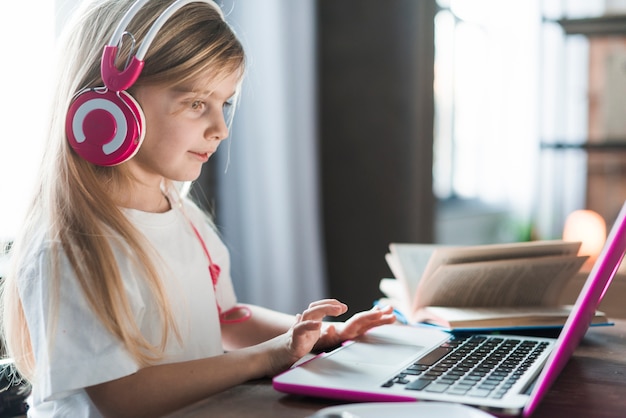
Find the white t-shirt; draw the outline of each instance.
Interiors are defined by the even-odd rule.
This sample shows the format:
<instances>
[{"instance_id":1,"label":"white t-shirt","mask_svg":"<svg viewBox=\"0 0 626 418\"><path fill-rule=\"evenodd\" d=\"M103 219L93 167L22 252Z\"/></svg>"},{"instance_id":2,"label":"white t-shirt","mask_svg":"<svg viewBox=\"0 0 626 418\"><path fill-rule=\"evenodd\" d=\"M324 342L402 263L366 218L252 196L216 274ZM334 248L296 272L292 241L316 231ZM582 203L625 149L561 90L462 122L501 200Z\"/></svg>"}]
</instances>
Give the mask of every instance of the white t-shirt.
<instances>
[{"instance_id":1,"label":"white t-shirt","mask_svg":"<svg viewBox=\"0 0 626 418\"><path fill-rule=\"evenodd\" d=\"M30 402L29 417L101 417L84 390L85 387L120 378L136 372L139 368L119 340L105 329L89 307L81 291L67 260L62 260L58 312L52 339L46 329L55 320L49 317L48 302L51 294L49 264L51 244L41 239L30 257L24 264L19 279L19 288L35 354L36 374ZM195 205L183 199L186 216L178 206L165 213L159 214L124 209L128 217L154 247L164 262L155 264L163 267L162 278L183 343L181 346L173 334L169 340L162 364L209 357L223 353L215 293L208 269L209 263L201 244L190 225L190 220L200 233L214 263L220 266L221 271L216 290L220 307L225 311L233 307L236 301L231 279L229 253L219 237ZM154 344L160 343L161 326L155 312L150 294L133 264L124 254L116 253L127 294L138 324L143 334Z\"/></svg>"}]
</instances>

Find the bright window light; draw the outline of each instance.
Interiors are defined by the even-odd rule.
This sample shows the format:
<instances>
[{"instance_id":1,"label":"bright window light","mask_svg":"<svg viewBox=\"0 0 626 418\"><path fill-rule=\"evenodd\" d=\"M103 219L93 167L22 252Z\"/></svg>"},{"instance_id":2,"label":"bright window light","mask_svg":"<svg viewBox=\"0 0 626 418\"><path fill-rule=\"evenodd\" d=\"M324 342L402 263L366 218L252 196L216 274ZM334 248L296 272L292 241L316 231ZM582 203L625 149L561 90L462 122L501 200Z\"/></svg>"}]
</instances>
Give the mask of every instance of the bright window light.
<instances>
[{"instance_id":1,"label":"bright window light","mask_svg":"<svg viewBox=\"0 0 626 418\"><path fill-rule=\"evenodd\" d=\"M49 108L51 89L51 71L53 55L54 25L54 2L49 0L33 0L26 2L14 0L0 4L0 36L3 40L3 60L0 81L0 89L2 96L0 103L0 124L2 128L0 140L0 195L2 199L0 205L0 242L9 241L13 238L22 219L33 187L41 157Z\"/></svg>"}]
</instances>

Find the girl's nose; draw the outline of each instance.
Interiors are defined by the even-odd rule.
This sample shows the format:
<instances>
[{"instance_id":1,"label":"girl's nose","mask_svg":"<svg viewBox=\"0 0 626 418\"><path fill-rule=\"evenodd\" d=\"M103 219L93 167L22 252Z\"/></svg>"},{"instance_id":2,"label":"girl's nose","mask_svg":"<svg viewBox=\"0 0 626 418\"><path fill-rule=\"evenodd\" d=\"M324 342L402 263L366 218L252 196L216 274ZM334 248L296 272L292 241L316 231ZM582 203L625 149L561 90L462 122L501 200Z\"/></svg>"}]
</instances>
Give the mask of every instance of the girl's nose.
<instances>
[{"instance_id":1,"label":"girl's nose","mask_svg":"<svg viewBox=\"0 0 626 418\"><path fill-rule=\"evenodd\" d=\"M229 134L229 128L227 123L222 112L216 112L212 115L209 115L210 122L209 126L206 130L205 135L206 139L221 140L226 139Z\"/></svg>"}]
</instances>

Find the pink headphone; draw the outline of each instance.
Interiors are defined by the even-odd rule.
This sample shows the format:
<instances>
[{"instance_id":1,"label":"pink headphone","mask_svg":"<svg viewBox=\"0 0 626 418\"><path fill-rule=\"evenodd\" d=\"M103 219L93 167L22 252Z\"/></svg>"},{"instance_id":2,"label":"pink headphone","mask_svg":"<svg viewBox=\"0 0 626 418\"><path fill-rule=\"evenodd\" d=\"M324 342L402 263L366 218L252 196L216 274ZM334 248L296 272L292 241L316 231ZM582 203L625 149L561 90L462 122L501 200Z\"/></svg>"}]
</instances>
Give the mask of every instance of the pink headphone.
<instances>
[{"instance_id":1,"label":"pink headphone","mask_svg":"<svg viewBox=\"0 0 626 418\"><path fill-rule=\"evenodd\" d=\"M166 21L183 6L193 2L203 2L213 5L210 0L175 0L156 20L149 30L134 56L129 57L128 63L122 71L115 66L119 46L129 23L137 13L149 0L137 0L126 13L118 25L109 42L104 48L101 63L101 75L105 86L82 90L75 97L68 110L65 126L66 133L70 146L84 159L98 166L113 166L127 161L136 154L145 136L145 117L139 104L126 90L134 84L143 69L145 55L156 35Z\"/></svg>"}]
</instances>

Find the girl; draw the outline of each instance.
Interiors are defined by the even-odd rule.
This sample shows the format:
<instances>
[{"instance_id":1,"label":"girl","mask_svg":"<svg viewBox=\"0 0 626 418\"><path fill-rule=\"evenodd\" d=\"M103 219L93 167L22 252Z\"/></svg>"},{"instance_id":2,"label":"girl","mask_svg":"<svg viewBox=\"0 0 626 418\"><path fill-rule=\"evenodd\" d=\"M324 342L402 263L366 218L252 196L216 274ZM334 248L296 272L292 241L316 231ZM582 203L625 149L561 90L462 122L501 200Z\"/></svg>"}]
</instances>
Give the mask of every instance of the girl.
<instances>
[{"instance_id":1,"label":"girl","mask_svg":"<svg viewBox=\"0 0 626 418\"><path fill-rule=\"evenodd\" d=\"M40 179L23 231L12 251L14 265L3 286L3 334L9 356L13 358L20 373L32 384L29 415L40 417L153 416L165 414L244 381L281 372L312 350L330 347L395 319L388 308L359 313L344 323L322 323L323 317L343 314L348 308L336 300L319 300L294 317L252 305L237 305L230 278L228 252L210 222L177 186L198 178L202 166L229 134L224 112L232 106L244 73L244 51L215 4L208 1L175 0L97 0L83 6L61 44L65 53Z\"/></svg>"}]
</instances>

